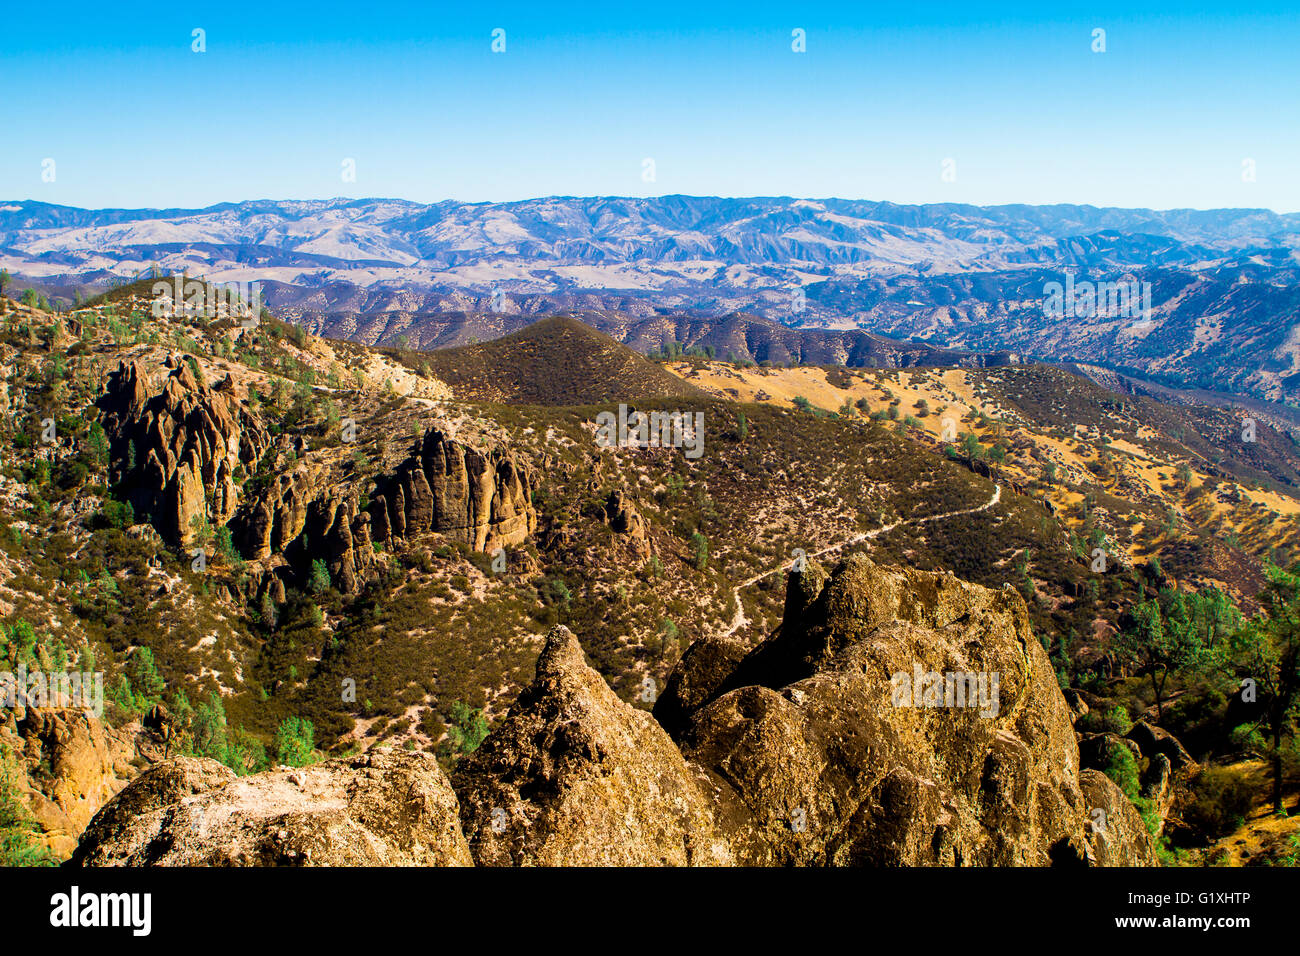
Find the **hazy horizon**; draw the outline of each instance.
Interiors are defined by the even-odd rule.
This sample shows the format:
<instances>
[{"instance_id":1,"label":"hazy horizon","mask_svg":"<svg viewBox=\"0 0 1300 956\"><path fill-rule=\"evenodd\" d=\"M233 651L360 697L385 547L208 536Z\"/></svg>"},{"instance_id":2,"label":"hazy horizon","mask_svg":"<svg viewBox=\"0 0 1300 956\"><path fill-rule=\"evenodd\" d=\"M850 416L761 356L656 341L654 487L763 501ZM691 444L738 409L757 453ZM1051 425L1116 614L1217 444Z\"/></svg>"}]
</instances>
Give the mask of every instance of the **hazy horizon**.
<instances>
[{"instance_id":1,"label":"hazy horizon","mask_svg":"<svg viewBox=\"0 0 1300 956\"><path fill-rule=\"evenodd\" d=\"M560 201L632 200L647 201L680 198L696 200L744 201L753 200L862 203L922 207L966 206L985 209L1028 207L1036 208L1067 207L1090 208L1098 210L1148 211L1159 213L1182 212L1262 212L1280 216L1300 215L1300 209L1284 210L1261 206L1124 206L1069 202L1014 202L982 203L954 201L904 202L885 198L867 197L759 194L735 195L671 193L651 196L624 194L547 194L507 200L485 199L474 200L451 197L429 200L417 200L399 196L269 197L221 200L201 206L176 205L158 206L88 206L50 202L42 198L0 199L0 209L11 204L34 203L98 212L204 211L223 206L236 206L263 203L294 203L355 204L392 202L428 206L444 204L473 205L506 205L553 200Z\"/></svg>"}]
</instances>

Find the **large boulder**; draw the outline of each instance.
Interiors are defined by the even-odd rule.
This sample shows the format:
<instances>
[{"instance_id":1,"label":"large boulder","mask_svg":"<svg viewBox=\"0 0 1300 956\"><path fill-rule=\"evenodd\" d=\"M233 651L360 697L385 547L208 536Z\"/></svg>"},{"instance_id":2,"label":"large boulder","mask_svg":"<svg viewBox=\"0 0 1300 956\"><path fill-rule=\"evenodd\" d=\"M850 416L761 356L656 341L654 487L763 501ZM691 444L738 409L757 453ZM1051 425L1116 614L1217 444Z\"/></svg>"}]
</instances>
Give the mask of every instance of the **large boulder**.
<instances>
[{"instance_id":1,"label":"large boulder","mask_svg":"<svg viewBox=\"0 0 1300 956\"><path fill-rule=\"evenodd\" d=\"M737 638L702 638L690 645L670 675L662 693L657 696L653 712L656 719L670 734L677 735L689 722L689 716L703 704L714 697L749 651L749 647Z\"/></svg>"},{"instance_id":2,"label":"large boulder","mask_svg":"<svg viewBox=\"0 0 1300 956\"><path fill-rule=\"evenodd\" d=\"M828 579L815 565L791 581L785 620L776 634L741 661L716 695L695 710L680 738L685 756L709 772L719 789L739 855L759 863L905 865L1037 865L1083 863L1087 856L1085 801L1079 787L1079 761L1069 711L1047 657L1031 630L1024 602L1013 589L990 590L941 574L878 566L858 555L841 564Z\"/></svg>"},{"instance_id":3,"label":"large boulder","mask_svg":"<svg viewBox=\"0 0 1300 956\"><path fill-rule=\"evenodd\" d=\"M525 689L502 723L456 774L454 783L461 800L464 826L475 858L480 865L721 865L733 862L727 841L717 830L709 794L701 790L699 777L651 715L622 702L587 663L576 637L560 625L551 631L537 664L535 681Z\"/></svg>"},{"instance_id":4,"label":"large boulder","mask_svg":"<svg viewBox=\"0 0 1300 956\"><path fill-rule=\"evenodd\" d=\"M431 755L384 749L301 768L281 768L242 778L214 760L181 757L153 766L124 789L92 819L70 863L79 866L207 866L211 865L390 866L471 865L469 850L459 824L457 799L436 760Z\"/></svg>"},{"instance_id":5,"label":"large boulder","mask_svg":"<svg viewBox=\"0 0 1300 956\"><path fill-rule=\"evenodd\" d=\"M1199 765L1175 736L1164 729L1139 719L1126 735L1127 739L1135 743L1143 756L1150 760L1159 755L1164 756L1179 779L1187 779L1196 775L1200 769Z\"/></svg>"}]
</instances>

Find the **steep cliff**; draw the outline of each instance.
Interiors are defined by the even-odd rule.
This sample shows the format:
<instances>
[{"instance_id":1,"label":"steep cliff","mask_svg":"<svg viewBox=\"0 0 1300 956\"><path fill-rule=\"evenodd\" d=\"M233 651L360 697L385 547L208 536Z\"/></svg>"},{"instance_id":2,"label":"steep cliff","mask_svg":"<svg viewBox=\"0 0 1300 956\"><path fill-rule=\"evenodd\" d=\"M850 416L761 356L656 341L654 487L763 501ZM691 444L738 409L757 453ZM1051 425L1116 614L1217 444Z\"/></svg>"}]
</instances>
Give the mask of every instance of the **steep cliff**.
<instances>
[{"instance_id":1,"label":"steep cliff","mask_svg":"<svg viewBox=\"0 0 1300 956\"><path fill-rule=\"evenodd\" d=\"M0 747L16 761L18 796L25 805L37 827L37 841L59 858L65 858L76 846L81 833L98 810L136 775L132 762L137 755L132 728L114 729L80 711L62 708L41 709L22 707L0 711Z\"/></svg>"},{"instance_id":2,"label":"steep cliff","mask_svg":"<svg viewBox=\"0 0 1300 956\"><path fill-rule=\"evenodd\" d=\"M140 518L147 517L170 544L186 544L194 537L196 517L218 527L233 517L239 502L239 477L252 468L271 443L271 436L236 396L234 382L228 375L212 387L205 383L182 356L168 357L161 375L150 371L140 361L124 362L110 376L99 402L114 461L113 477Z\"/></svg>"},{"instance_id":3,"label":"steep cliff","mask_svg":"<svg viewBox=\"0 0 1300 956\"><path fill-rule=\"evenodd\" d=\"M394 474L379 481L372 511L374 540L387 542L395 538L412 538L427 532L437 532L479 551L520 544L536 529L536 515L529 500L537 482L531 471L501 448L479 450L454 441L437 428L427 431L416 443L409 457L399 465Z\"/></svg>"}]
</instances>

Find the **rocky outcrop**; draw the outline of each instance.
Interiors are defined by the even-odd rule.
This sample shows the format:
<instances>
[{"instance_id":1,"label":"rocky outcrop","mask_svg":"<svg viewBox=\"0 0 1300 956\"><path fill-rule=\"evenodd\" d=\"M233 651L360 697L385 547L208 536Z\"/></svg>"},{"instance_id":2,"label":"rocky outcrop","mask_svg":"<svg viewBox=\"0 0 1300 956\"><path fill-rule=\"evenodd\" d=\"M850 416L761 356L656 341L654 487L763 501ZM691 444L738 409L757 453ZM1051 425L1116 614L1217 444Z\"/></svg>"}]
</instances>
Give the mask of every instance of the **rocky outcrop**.
<instances>
[{"instance_id":1,"label":"rocky outcrop","mask_svg":"<svg viewBox=\"0 0 1300 956\"><path fill-rule=\"evenodd\" d=\"M681 739L685 756L708 770L739 811L732 816L753 863L927 865L1043 865L1086 860L1085 807L1078 781L1078 756L1068 710L1042 646L1032 634L1023 600L1010 588L994 591L959 581L951 575L883 568L858 555L839 566L827 579L816 565L791 578L786 617L779 632L741 661L715 698L695 710ZM957 684L975 699L960 703Z\"/></svg>"},{"instance_id":2,"label":"rocky outcrop","mask_svg":"<svg viewBox=\"0 0 1300 956\"><path fill-rule=\"evenodd\" d=\"M789 579L785 620L773 636L752 650L728 638L698 642L682 657L655 709L661 721L621 700L587 663L576 637L562 626L549 633L532 681L483 745L457 768L451 796L440 773L403 763L418 755L389 753L237 780L211 762L180 761L149 772L97 816L76 856L79 863L274 863L448 860L493 865L866 865L878 866L1145 865L1156 859L1142 817L1105 775L1081 772L1070 711L1020 596L1013 589L991 590L936 573L881 567L858 555L829 573L814 563ZM360 787L358 760L386 761Z\"/></svg>"},{"instance_id":3,"label":"rocky outcrop","mask_svg":"<svg viewBox=\"0 0 1300 956\"><path fill-rule=\"evenodd\" d=\"M435 427L418 440L410 456L399 465L394 475L380 481L371 511L372 539L388 543L395 538L411 538L427 532L438 532L477 551L520 545L536 530L536 514L530 499L537 482L533 472L500 447L482 451L452 440Z\"/></svg>"},{"instance_id":4,"label":"rocky outcrop","mask_svg":"<svg viewBox=\"0 0 1300 956\"><path fill-rule=\"evenodd\" d=\"M253 560L263 560L280 553L301 534L307 521L308 509L317 497L321 470L305 461L298 461L291 470L279 472L271 483L252 500L231 525L233 540L243 556Z\"/></svg>"},{"instance_id":5,"label":"rocky outcrop","mask_svg":"<svg viewBox=\"0 0 1300 956\"><path fill-rule=\"evenodd\" d=\"M662 693L658 695L653 712L655 717L666 730L675 735L686 729L693 713L715 696L749 651L748 646L743 641L727 638L705 638L690 645L670 675Z\"/></svg>"},{"instance_id":6,"label":"rocky outcrop","mask_svg":"<svg viewBox=\"0 0 1300 956\"><path fill-rule=\"evenodd\" d=\"M1143 756L1135 743L1114 733L1101 732L1097 733L1085 733L1077 736L1080 755L1080 765L1085 768L1095 769L1103 772L1114 763L1116 751L1121 748L1126 749L1132 754L1135 764L1140 765Z\"/></svg>"},{"instance_id":7,"label":"rocky outcrop","mask_svg":"<svg viewBox=\"0 0 1300 956\"><path fill-rule=\"evenodd\" d=\"M471 864L468 848L459 825L457 799L432 755L377 749L361 756L333 760L303 768L282 768L243 778L213 760L181 757L153 766L129 785L93 818L70 862L75 866L291 865L296 866L430 866Z\"/></svg>"},{"instance_id":8,"label":"rocky outcrop","mask_svg":"<svg viewBox=\"0 0 1300 956\"><path fill-rule=\"evenodd\" d=\"M258 587L280 593L288 582L303 586L315 560L325 560L333 584L343 593L356 593L378 565L374 547L377 542L392 550L423 534L438 533L480 551L522 544L536 530L537 518L530 498L537 481L532 472L502 449L480 452L451 440L435 428L417 442L411 454L389 475L378 478L373 499L362 507L359 486L334 483L322 463L300 459L291 471L281 474L244 506L231 523L232 537L244 556L264 563L273 574Z\"/></svg>"},{"instance_id":9,"label":"rocky outcrop","mask_svg":"<svg viewBox=\"0 0 1300 956\"><path fill-rule=\"evenodd\" d=\"M586 662L578 641L568 629L559 625L548 636L533 683L523 692L503 722L457 774L454 782L462 803L464 825L476 861L482 865L722 865L734 863L727 840L716 827L711 796L671 740L650 715L621 701Z\"/></svg>"},{"instance_id":10,"label":"rocky outcrop","mask_svg":"<svg viewBox=\"0 0 1300 956\"><path fill-rule=\"evenodd\" d=\"M1125 736L1135 744L1143 756L1150 760L1162 755L1166 758L1172 771L1181 779L1187 779L1196 775L1200 769L1199 764L1195 761L1176 737L1168 731L1139 719Z\"/></svg>"},{"instance_id":11,"label":"rocky outcrop","mask_svg":"<svg viewBox=\"0 0 1300 956\"><path fill-rule=\"evenodd\" d=\"M38 829L37 839L58 858L65 858L74 850L79 836L94 814L136 774L131 762L137 756L130 731L115 730L78 710L21 708L0 715L0 745L13 756L18 772L15 783Z\"/></svg>"},{"instance_id":12,"label":"rocky outcrop","mask_svg":"<svg viewBox=\"0 0 1300 956\"><path fill-rule=\"evenodd\" d=\"M1080 786L1088 809L1090 862L1098 866L1155 866L1158 861L1151 836L1140 814L1115 783L1101 772L1093 769L1084 769L1080 775Z\"/></svg>"},{"instance_id":13,"label":"rocky outcrop","mask_svg":"<svg viewBox=\"0 0 1300 956\"><path fill-rule=\"evenodd\" d=\"M625 539L634 554L642 558L648 557L652 550L646 531L646 522L628 495L619 488L610 493L602 509L601 516L614 532Z\"/></svg>"},{"instance_id":14,"label":"rocky outcrop","mask_svg":"<svg viewBox=\"0 0 1300 956\"><path fill-rule=\"evenodd\" d=\"M202 516L214 527L226 523L237 510L239 490L237 471L251 471L270 444L270 436L235 396L233 382L228 376L210 388L182 356L168 357L161 379L138 361L123 363L110 376L99 403L111 445L114 480L124 488L137 515L148 518L169 544L187 544L194 535L193 521Z\"/></svg>"},{"instance_id":15,"label":"rocky outcrop","mask_svg":"<svg viewBox=\"0 0 1300 956\"><path fill-rule=\"evenodd\" d=\"M1155 859L1137 810L1103 777L1083 790L1070 711L1019 595L1010 589L991 591L942 574L883 568L857 556L828 574L815 564L790 579L785 620L775 636L748 653L734 640L712 639L693 644L672 675L654 711L679 744L667 750L660 735L636 723L639 713L614 701L564 630L551 635L534 683L457 780L472 848L478 862L695 862L681 831L694 832L713 859L763 865L1134 865ZM969 675L970 707L943 683L939 675ZM1105 808L1113 827L1099 845L1090 810ZM696 817L693 831L680 821Z\"/></svg>"}]
</instances>

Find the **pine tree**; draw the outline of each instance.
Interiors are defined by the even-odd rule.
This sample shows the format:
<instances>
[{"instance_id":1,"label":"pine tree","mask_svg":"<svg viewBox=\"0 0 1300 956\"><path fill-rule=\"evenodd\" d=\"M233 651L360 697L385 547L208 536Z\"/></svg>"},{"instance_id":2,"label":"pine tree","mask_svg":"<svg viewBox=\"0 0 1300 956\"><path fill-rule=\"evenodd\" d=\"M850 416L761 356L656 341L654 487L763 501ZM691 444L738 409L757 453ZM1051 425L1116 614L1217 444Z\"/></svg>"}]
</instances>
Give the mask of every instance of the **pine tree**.
<instances>
[{"instance_id":1,"label":"pine tree","mask_svg":"<svg viewBox=\"0 0 1300 956\"><path fill-rule=\"evenodd\" d=\"M1295 740L1296 705L1300 702L1300 563L1285 571L1270 562L1265 567L1270 582L1258 597L1262 611L1235 635L1234 643L1243 676L1255 682L1262 713L1260 722L1267 731L1269 757L1272 765L1272 801L1275 813L1283 815L1283 743L1285 739Z\"/></svg>"}]
</instances>

